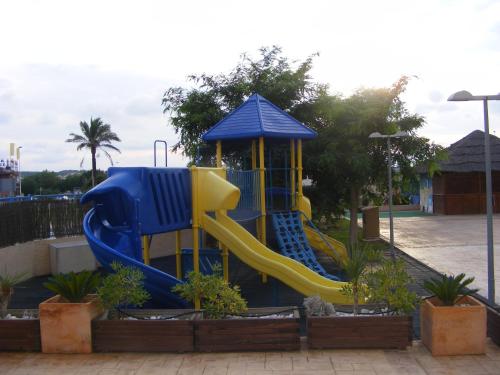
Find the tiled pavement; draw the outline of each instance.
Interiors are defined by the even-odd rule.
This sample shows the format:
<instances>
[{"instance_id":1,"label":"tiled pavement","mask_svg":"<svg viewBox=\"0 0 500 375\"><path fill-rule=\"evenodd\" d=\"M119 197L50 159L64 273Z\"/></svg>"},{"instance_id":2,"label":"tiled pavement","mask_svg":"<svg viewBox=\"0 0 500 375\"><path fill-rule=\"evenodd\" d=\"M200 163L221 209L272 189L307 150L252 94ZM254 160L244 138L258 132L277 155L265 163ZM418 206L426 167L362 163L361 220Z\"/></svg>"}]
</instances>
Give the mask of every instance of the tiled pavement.
<instances>
[{"instance_id":1,"label":"tiled pavement","mask_svg":"<svg viewBox=\"0 0 500 375\"><path fill-rule=\"evenodd\" d=\"M0 353L0 375L74 374L111 375L172 375L259 374L364 375L420 374L427 375L461 374L468 375L491 374L500 374L500 348L488 341L486 355L450 357L434 357L418 342L414 342L414 346L405 351L379 350L334 350L285 352L186 354L150 354L146 353L67 355L51 355L36 353Z\"/></svg>"}]
</instances>

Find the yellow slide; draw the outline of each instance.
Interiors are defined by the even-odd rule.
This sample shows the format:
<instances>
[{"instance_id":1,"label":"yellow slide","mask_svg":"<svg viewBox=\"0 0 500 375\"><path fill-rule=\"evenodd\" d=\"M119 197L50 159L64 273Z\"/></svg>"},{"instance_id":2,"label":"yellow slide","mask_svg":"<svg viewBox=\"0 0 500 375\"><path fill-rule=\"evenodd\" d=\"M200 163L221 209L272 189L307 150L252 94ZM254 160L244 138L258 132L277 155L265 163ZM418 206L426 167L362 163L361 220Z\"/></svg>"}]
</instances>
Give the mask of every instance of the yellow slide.
<instances>
[{"instance_id":1,"label":"yellow slide","mask_svg":"<svg viewBox=\"0 0 500 375\"><path fill-rule=\"evenodd\" d=\"M306 236L312 248L319 250L326 254L335 260L339 265L348 258L347 250L343 243L340 242L329 236L322 233L320 234L314 229L305 223L304 222L303 228ZM324 242L327 240L328 244Z\"/></svg>"},{"instance_id":2,"label":"yellow slide","mask_svg":"<svg viewBox=\"0 0 500 375\"><path fill-rule=\"evenodd\" d=\"M276 278L306 296L319 295L323 299L330 302L340 304L349 304L353 301L341 293L341 288L345 283L330 280L321 276L300 263L287 257L281 255L268 248L261 243L249 232L222 212L218 211L215 219L206 214L202 215L200 224L203 229L225 245L241 260L252 268Z\"/></svg>"},{"instance_id":3,"label":"yellow slide","mask_svg":"<svg viewBox=\"0 0 500 375\"><path fill-rule=\"evenodd\" d=\"M345 245L341 242L329 236L322 233L319 233L306 222L312 220L312 213L311 204L309 198L302 196L298 202L299 211L303 214L303 226L304 232L310 244L313 248L321 251L335 260L340 265L349 258Z\"/></svg>"}]
</instances>

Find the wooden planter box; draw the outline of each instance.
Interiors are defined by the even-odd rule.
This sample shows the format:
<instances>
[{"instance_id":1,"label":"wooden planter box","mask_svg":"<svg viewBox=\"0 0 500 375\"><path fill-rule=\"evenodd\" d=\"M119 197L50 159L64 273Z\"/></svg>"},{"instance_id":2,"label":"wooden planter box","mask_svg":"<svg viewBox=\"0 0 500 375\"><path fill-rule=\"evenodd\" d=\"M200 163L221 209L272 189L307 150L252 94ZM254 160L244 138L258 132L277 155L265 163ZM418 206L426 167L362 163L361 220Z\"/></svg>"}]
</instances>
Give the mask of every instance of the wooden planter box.
<instances>
[{"instance_id":1,"label":"wooden planter box","mask_svg":"<svg viewBox=\"0 0 500 375\"><path fill-rule=\"evenodd\" d=\"M435 297L424 300L421 305L420 316L422 342L431 352L434 356L445 355L457 355L484 354L486 347L486 335L487 327L485 306L471 296L465 296L460 303L466 303L470 306L442 306Z\"/></svg>"},{"instance_id":2,"label":"wooden planter box","mask_svg":"<svg viewBox=\"0 0 500 375\"><path fill-rule=\"evenodd\" d=\"M307 335L309 348L314 349L355 348L403 349L412 345L413 331L411 316L367 316L360 315L358 316L321 317L307 316Z\"/></svg>"},{"instance_id":3,"label":"wooden planter box","mask_svg":"<svg viewBox=\"0 0 500 375\"><path fill-rule=\"evenodd\" d=\"M38 310L29 310L37 318L33 319L22 319L14 320L0 319L0 352L5 351L40 351L41 347L40 336L40 323L38 317ZM13 309L8 311L8 313L18 316L23 314L24 310L17 310Z\"/></svg>"},{"instance_id":4,"label":"wooden planter box","mask_svg":"<svg viewBox=\"0 0 500 375\"><path fill-rule=\"evenodd\" d=\"M40 324L42 352L47 353L92 353L91 320L103 313L98 297L94 295L87 296L86 301L81 303L67 303L61 302L61 297L57 295L43 302L39 306Z\"/></svg>"},{"instance_id":5,"label":"wooden planter box","mask_svg":"<svg viewBox=\"0 0 500 375\"><path fill-rule=\"evenodd\" d=\"M194 331L193 320L195 313L181 317L177 320L93 320L92 325L93 346L94 352L190 352L194 350ZM150 316L154 315L169 316L174 316L191 310L127 310L132 316Z\"/></svg>"},{"instance_id":6,"label":"wooden planter box","mask_svg":"<svg viewBox=\"0 0 500 375\"><path fill-rule=\"evenodd\" d=\"M208 319L195 321L195 350L203 352L225 352L248 351L289 350L300 350L299 314L297 310L293 310L293 317L273 318L253 318L231 319L212 320ZM248 314L269 314L276 313L288 309L285 307L280 307L276 308L255 308L249 309Z\"/></svg>"},{"instance_id":7,"label":"wooden planter box","mask_svg":"<svg viewBox=\"0 0 500 375\"><path fill-rule=\"evenodd\" d=\"M491 339L494 343L500 346L500 312L495 310L488 306L487 311L487 334Z\"/></svg>"}]
</instances>

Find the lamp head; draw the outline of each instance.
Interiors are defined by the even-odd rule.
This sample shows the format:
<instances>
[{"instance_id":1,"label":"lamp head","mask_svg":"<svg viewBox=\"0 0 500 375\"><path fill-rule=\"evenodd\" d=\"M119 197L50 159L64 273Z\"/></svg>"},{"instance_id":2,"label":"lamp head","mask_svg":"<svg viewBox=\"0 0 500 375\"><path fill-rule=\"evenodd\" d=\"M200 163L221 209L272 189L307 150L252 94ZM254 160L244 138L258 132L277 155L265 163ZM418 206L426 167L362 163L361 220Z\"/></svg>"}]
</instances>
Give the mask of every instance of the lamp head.
<instances>
[{"instance_id":1,"label":"lamp head","mask_svg":"<svg viewBox=\"0 0 500 375\"><path fill-rule=\"evenodd\" d=\"M379 132L373 132L375 133L371 133L369 136L369 138L383 138L382 134Z\"/></svg>"},{"instance_id":2,"label":"lamp head","mask_svg":"<svg viewBox=\"0 0 500 375\"><path fill-rule=\"evenodd\" d=\"M392 137L397 138L401 138L410 136L410 134L408 132L404 131L398 131L398 132L392 135Z\"/></svg>"},{"instance_id":3,"label":"lamp head","mask_svg":"<svg viewBox=\"0 0 500 375\"><path fill-rule=\"evenodd\" d=\"M451 95L448 99L448 101L467 101L474 100L475 98L471 93L465 90L461 90L463 91L459 91Z\"/></svg>"}]
</instances>

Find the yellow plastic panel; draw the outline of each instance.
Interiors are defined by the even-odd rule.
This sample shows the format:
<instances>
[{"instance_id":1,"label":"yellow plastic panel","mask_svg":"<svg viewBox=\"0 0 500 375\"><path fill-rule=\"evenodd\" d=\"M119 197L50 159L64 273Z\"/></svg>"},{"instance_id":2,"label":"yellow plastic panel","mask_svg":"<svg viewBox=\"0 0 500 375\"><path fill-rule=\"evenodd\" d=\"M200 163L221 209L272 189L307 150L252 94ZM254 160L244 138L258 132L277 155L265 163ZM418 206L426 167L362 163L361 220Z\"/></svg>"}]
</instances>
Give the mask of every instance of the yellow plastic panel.
<instances>
[{"instance_id":1,"label":"yellow plastic panel","mask_svg":"<svg viewBox=\"0 0 500 375\"><path fill-rule=\"evenodd\" d=\"M237 187L226 181L225 176L225 170L214 168L196 168L196 173L198 173L198 187L192 187L197 189L198 199L198 209L200 212L207 211L213 211L222 209L227 210L233 210L237 205L240 198L240 191Z\"/></svg>"}]
</instances>

